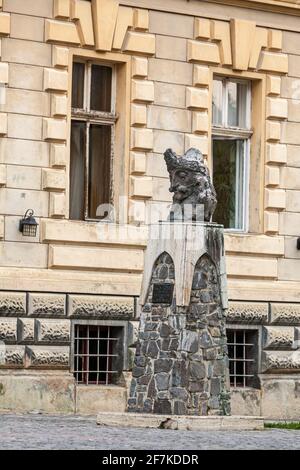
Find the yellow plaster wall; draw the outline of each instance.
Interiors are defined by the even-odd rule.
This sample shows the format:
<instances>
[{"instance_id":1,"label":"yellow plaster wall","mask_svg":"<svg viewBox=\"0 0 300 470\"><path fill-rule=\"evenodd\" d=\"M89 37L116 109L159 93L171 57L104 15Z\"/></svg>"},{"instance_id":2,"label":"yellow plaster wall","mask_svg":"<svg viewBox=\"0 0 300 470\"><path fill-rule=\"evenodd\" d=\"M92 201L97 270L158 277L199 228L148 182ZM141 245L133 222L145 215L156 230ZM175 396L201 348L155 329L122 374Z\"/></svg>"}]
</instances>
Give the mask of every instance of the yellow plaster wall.
<instances>
[{"instance_id":1,"label":"yellow plaster wall","mask_svg":"<svg viewBox=\"0 0 300 470\"><path fill-rule=\"evenodd\" d=\"M191 146L198 146L211 162L211 92L213 72L243 77L253 82L253 113L254 132L252 143L250 234L226 235L230 297L272 300L279 285L283 301L296 300L300 285L297 261L300 257L295 247L300 215L298 182L299 110L300 51L298 33L279 30L277 23L261 26L259 11L250 21L233 16L227 21L212 17L177 14L142 8L145 2L121 2L109 0L56 0L28 1L26 13L22 0L5 0L0 17L1 52L0 81L5 87L6 101L0 111L0 255L0 286L4 289L30 289L31 282L42 290L53 289L90 292L89 283L93 278L95 292L138 295L143 263L142 259L147 237L144 221L147 208L157 202L163 203L165 209L171 198L168 189L169 183L161 152L170 146L180 154ZM90 223L68 221L68 200L71 64L74 55L118 63L120 123L117 127L117 158L115 162L116 203L119 195L130 195L126 219L135 230L135 234L112 235L104 240ZM34 209L40 225L37 238L24 241L18 230L18 221L28 206ZM19 28L21 14L24 18L23 27Z\"/></svg>"}]
</instances>

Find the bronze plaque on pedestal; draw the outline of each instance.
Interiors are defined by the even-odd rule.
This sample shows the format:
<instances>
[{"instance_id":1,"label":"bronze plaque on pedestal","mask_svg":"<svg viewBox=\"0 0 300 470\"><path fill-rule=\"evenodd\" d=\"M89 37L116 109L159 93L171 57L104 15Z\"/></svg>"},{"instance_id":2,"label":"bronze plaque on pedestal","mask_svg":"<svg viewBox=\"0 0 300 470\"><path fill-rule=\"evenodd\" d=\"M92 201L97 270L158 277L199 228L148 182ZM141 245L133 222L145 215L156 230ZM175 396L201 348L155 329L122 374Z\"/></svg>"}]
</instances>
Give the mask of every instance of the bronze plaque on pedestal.
<instances>
[{"instance_id":1,"label":"bronze plaque on pedestal","mask_svg":"<svg viewBox=\"0 0 300 470\"><path fill-rule=\"evenodd\" d=\"M174 284L172 283L157 283L153 285L152 303L159 304L171 304L173 299Z\"/></svg>"}]
</instances>

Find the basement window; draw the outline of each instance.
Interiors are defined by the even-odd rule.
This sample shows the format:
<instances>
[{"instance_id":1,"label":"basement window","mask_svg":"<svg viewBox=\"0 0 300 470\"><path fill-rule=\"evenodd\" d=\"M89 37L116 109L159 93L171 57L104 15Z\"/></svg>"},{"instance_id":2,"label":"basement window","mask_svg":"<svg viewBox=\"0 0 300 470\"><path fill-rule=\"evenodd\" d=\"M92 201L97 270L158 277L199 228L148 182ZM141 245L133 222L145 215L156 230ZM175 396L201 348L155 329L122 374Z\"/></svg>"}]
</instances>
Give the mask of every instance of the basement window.
<instances>
[{"instance_id":1,"label":"basement window","mask_svg":"<svg viewBox=\"0 0 300 470\"><path fill-rule=\"evenodd\" d=\"M123 369L124 347L124 328L119 326L84 324L74 324L74 331L73 356L73 371L77 384L90 385L108 385L117 383Z\"/></svg>"},{"instance_id":2,"label":"basement window","mask_svg":"<svg viewBox=\"0 0 300 470\"><path fill-rule=\"evenodd\" d=\"M249 387L256 388L257 384L258 342L258 330L234 329L227 329L227 339L229 362L230 385L235 388L240 387L244 388Z\"/></svg>"}]
</instances>

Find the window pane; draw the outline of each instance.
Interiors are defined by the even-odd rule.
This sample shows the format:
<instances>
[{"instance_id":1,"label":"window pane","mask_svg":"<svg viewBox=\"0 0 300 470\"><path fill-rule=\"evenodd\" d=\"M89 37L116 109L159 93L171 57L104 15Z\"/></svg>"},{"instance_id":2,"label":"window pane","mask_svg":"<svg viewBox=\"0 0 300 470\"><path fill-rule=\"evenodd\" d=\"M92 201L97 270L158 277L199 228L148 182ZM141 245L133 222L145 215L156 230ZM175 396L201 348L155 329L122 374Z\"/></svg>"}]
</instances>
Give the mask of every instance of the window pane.
<instances>
[{"instance_id":1,"label":"window pane","mask_svg":"<svg viewBox=\"0 0 300 470\"><path fill-rule=\"evenodd\" d=\"M243 229L243 217L244 173L244 148L245 142L241 140L214 139L213 142L213 181L217 194L218 204L214 216L215 221L224 225L225 228L230 228Z\"/></svg>"},{"instance_id":2,"label":"window pane","mask_svg":"<svg viewBox=\"0 0 300 470\"><path fill-rule=\"evenodd\" d=\"M70 170L70 219L77 220L84 220L84 191L85 169L85 158L86 136L86 125L84 122L72 121L71 136L71 147Z\"/></svg>"},{"instance_id":3,"label":"window pane","mask_svg":"<svg viewBox=\"0 0 300 470\"><path fill-rule=\"evenodd\" d=\"M96 65L92 65L91 91L91 110L107 112L111 112L111 104L112 82L112 68L104 66Z\"/></svg>"},{"instance_id":4,"label":"window pane","mask_svg":"<svg viewBox=\"0 0 300 470\"><path fill-rule=\"evenodd\" d=\"M110 202L110 188L111 148L111 126L107 125L90 125L89 171L89 218L101 218L105 217L105 214L96 216L98 206Z\"/></svg>"},{"instance_id":5,"label":"window pane","mask_svg":"<svg viewBox=\"0 0 300 470\"><path fill-rule=\"evenodd\" d=\"M227 90L228 96L228 125L237 127L238 125L237 103L237 83L233 82L228 82Z\"/></svg>"},{"instance_id":6,"label":"window pane","mask_svg":"<svg viewBox=\"0 0 300 470\"><path fill-rule=\"evenodd\" d=\"M228 126L243 128L248 128L247 117L247 112L250 112L247 109L247 91L248 87L246 83L228 82L227 86L228 100Z\"/></svg>"},{"instance_id":7,"label":"window pane","mask_svg":"<svg viewBox=\"0 0 300 470\"><path fill-rule=\"evenodd\" d=\"M83 109L84 105L84 81L85 65L82 63L78 63L74 62L73 64L72 85L72 107L74 108L78 108Z\"/></svg>"},{"instance_id":8,"label":"window pane","mask_svg":"<svg viewBox=\"0 0 300 470\"><path fill-rule=\"evenodd\" d=\"M220 125L222 124L222 120L223 112L222 113L223 105L223 82L220 80L214 80L213 83L213 125Z\"/></svg>"}]
</instances>

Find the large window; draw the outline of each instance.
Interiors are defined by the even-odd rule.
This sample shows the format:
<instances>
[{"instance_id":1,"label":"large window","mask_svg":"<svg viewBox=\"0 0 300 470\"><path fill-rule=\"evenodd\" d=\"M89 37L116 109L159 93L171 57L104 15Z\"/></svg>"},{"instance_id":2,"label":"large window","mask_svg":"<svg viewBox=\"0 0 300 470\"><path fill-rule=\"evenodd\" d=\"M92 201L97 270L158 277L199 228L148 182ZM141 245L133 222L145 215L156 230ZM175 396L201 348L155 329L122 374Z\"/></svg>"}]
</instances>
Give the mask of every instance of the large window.
<instances>
[{"instance_id":1,"label":"large window","mask_svg":"<svg viewBox=\"0 0 300 470\"><path fill-rule=\"evenodd\" d=\"M249 153L251 130L251 85L249 81L235 80L226 78L216 77L213 82L212 129L213 140L212 144L213 158L213 180L218 199L218 203L214 217L216 222L223 224L225 228L241 230L247 230L248 204L248 195Z\"/></svg>"},{"instance_id":2,"label":"large window","mask_svg":"<svg viewBox=\"0 0 300 470\"><path fill-rule=\"evenodd\" d=\"M101 211L96 211L100 204L112 203L112 161L114 149L114 140L116 116L115 109L115 70L113 66L96 63L79 61L73 63L72 97L71 155L70 160L70 219L80 220L101 219Z\"/></svg>"},{"instance_id":3,"label":"large window","mask_svg":"<svg viewBox=\"0 0 300 470\"><path fill-rule=\"evenodd\" d=\"M229 367L230 383L232 387L256 387L258 384L257 378L258 364L258 330L247 329L227 329L227 339L229 362Z\"/></svg>"}]
</instances>

